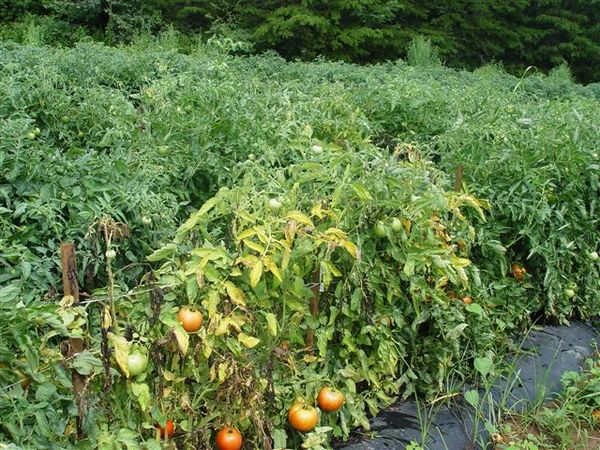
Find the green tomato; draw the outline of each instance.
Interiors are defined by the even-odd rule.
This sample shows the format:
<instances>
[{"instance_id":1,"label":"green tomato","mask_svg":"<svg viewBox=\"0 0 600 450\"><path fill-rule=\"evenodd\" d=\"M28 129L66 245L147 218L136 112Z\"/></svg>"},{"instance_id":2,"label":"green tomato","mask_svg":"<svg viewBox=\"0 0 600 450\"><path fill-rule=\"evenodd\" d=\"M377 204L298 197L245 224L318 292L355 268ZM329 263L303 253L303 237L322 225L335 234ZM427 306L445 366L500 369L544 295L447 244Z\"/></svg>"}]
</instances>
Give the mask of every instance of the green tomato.
<instances>
[{"instance_id":1,"label":"green tomato","mask_svg":"<svg viewBox=\"0 0 600 450\"><path fill-rule=\"evenodd\" d=\"M144 225L150 225L152 223L152 219L151 218L147 216L143 216L141 220Z\"/></svg>"},{"instance_id":2,"label":"green tomato","mask_svg":"<svg viewBox=\"0 0 600 450\"><path fill-rule=\"evenodd\" d=\"M105 255L108 260L111 260L115 258L116 256L116 251L111 249L106 251Z\"/></svg>"},{"instance_id":3,"label":"green tomato","mask_svg":"<svg viewBox=\"0 0 600 450\"><path fill-rule=\"evenodd\" d=\"M393 218L391 225L391 227L394 232L398 232L402 230L402 224L401 220L397 218Z\"/></svg>"},{"instance_id":4,"label":"green tomato","mask_svg":"<svg viewBox=\"0 0 600 450\"><path fill-rule=\"evenodd\" d=\"M569 288L564 290L565 294L568 298L572 298L575 297L576 294L574 290Z\"/></svg>"},{"instance_id":5,"label":"green tomato","mask_svg":"<svg viewBox=\"0 0 600 450\"><path fill-rule=\"evenodd\" d=\"M68 123L70 119L69 118L69 117L65 115L66 116L62 116L61 119L61 121L64 123Z\"/></svg>"},{"instance_id":6,"label":"green tomato","mask_svg":"<svg viewBox=\"0 0 600 450\"><path fill-rule=\"evenodd\" d=\"M169 149L168 146L164 145L162 145L157 148L158 155L164 156L168 154L169 153Z\"/></svg>"},{"instance_id":7,"label":"green tomato","mask_svg":"<svg viewBox=\"0 0 600 450\"><path fill-rule=\"evenodd\" d=\"M598 252L594 251L592 252L590 252L590 258L594 261L598 261L600 258Z\"/></svg>"},{"instance_id":8,"label":"green tomato","mask_svg":"<svg viewBox=\"0 0 600 450\"><path fill-rule=\"evenodd\" d=\"M139 352L134 352L128 355L128 364L129 374L132 376L136 376L144 372L147 366L148 361L147 356Z\"/></svg>"},{"instance_id":9,"label":"green tomato","mask_svg":"<svg viewBox=\"0 0 600 450\"><path fill-rule=\"evenodd\" d=\"M282 203L276 198L271 198L268 203L268 207L272 210L278 210L282 207Z\"/></svg>"},{"instance_id":10,"label":"green tomato","mask_svg":"<svg viewBox=\"0 0 600 450\"><path fill-rule=\"evenodd\" d=\"M79 131L78 133L78 137L80 138L84 137L85 133L83 131Z\"/></svg>"},{"instance_id":11,"label":"green tomato","mask_svg":"<svg viewBox=\"0 0 600 450\"><path fill-rule=\"evenodd\" d=\"M34 132L29 132L26 136L28 140L33 140L37 137L36 136Z\"/></svg>"},{"instance_id":12,"label":"green tomato","mask_svg":"<svg viewBox=\"0 0 600 450\"><path fill-rule=\"evenodd\" d=\"M386 227L382 221L378 221L374 228L375 237L382 238L386 237L387 233Z\"/></svg>"},{"instance_id":13,"label":"green tomato","mask_svg":"<svg viewBox=\"0 0 600 450\"><path fill-rule=\"evenodd\" d=\"M41 132L40 128L36 127L33 130L33 132L36 136L40 134Z\"/></svg>"},{"instance_id":14,"label":"green tomato","mask_svg":"<svg viewBox=\"0 0 600 450\"><path fill-rule=\"evenodd\" d=\"M323 150L323 148L319 145L314 144L311 148L314 153L321 153Z\"/></svg>"}]
</instances>

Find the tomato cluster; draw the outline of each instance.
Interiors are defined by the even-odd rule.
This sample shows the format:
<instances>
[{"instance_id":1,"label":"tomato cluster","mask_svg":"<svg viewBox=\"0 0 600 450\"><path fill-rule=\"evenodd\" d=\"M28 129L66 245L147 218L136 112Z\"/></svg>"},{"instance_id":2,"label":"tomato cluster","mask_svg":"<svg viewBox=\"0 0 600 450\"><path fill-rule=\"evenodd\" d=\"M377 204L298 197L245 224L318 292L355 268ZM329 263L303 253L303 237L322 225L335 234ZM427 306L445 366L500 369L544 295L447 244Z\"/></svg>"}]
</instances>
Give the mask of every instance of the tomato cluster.
<instances>
[{"instance_id":1,"label":"tomato cluster","mask_svg":"<svg viewBox=\"0 0 600 450\"><path fill-rule=\"evenodd\" d=\"M288 420L291 426L296 430L302 432L308 432L314 429L318 422L318 410L314 407L306 404L304 400L299 397L288 410ZM340 392L329 387L323 387L319 392L317 399L317 403L320 409L325 412L335 412L341 408L345 400L344 395Z\"/></svg>"}]
</instances>

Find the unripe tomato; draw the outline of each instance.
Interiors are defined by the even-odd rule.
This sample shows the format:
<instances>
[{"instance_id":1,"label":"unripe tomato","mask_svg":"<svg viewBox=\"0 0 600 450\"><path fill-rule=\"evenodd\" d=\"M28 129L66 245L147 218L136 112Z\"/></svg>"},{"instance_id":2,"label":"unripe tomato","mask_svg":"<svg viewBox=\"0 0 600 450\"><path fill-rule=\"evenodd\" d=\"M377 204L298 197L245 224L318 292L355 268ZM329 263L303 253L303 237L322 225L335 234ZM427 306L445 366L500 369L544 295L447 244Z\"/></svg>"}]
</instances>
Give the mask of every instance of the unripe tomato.
<instances>
[{"instance_id":1,"label":"unripe tomato","mask_svg":"<svg viewBox=\"0 0 600 450\"><path fill-rule=\"evenodd\" d=\"M41 132L40 128L39 127L35 127L33 130L33 132L36 136L40 134Z\"/></svg>"},{"instance_id":2,"label":"unripe tomato","mask_svg":"<svg viewBox=\"0 0 600 450\"><path fill-rule=\"evenodd\" d=\"M314 429L318 422L318 411L314 407L306 405L300 405L296 408L292 407L294 410L289 412L288 415L289 422L292 427L298 431L304 432L308 432Z\"/></svg>"},{"instance_id":3,"label":"unripe tomato","mask_svg":"<svg viewBox=\"0 0 600 450\"><path fill-rule=\"evenodd\" d=\"M323 149L320 145L316 145L316 144L312 146L311 149L314 153L320 153L324 150Z\"/></svg>"},{"instance_id":4,"label":"unripe tomato","mask_svg":"<svg viewBox=\"0 0 600 450\"><path fill-rule=\"evenodd\" d=\"M33 140L37 137L36 136L33 132L29 132L26 136L29 140Z\"/></svg>"},{"instance_id":5,"label":"unripe tomato","mask_svg":"<svg viewBox=\"0 0 600 450\"><path fill-rule=\"evenodd\" d=\"M271 198L268 203L269 208L272 210L278 210L282 207L282 203L277 199L275 198Z\"/></svg>"},{"instance_id":6,"label":"unripe tomato","mask_svg":"<svg viewBox=\"0 0 600 450\"><path fill-rule=\"evenodd\" d=\"M402 223L400 219L396 218L393 218L392 222L391 227L394 232L398 232L401 231L402 227Z\"/></svg>"},{"instance_id":7,"label":"unripe tomato","mask_svg":"<svg viewBox=\"0 0 600 450\"><path fill-rule=\"evenodd\" d=\"M141 353L136 351L128 355L128 367L130 376L136 376L144 372L147 366L148 361L147 356Z\"/></svg>"},{"instance_id":8,"label":"unripe tomato","mask_svg":"<svg viewBox=\"0 0 600 450\"><path fill-rule=\"evenodd\" d=\"M374 229L375 236L378 238L382 238L386 237L386 228L383 222L382 221L378 221L375 226Z\"/></svg>"},{"instance_id":9,"label":"unripe tomato","mask_svg":"<svg viewBox=\"0 0 600 450\"><path fill-rule=\"evenodd\" d=\"M565 294L568 298L572 298L575 297L576 294L574 290L569 288L564 290Z\"/></svg>"},{"instance_id":10,"label":"unripe tomato","mask_svg":"<svg viewBox=\"0 0 600 450\"><path fill-rule=\"evenodd\" d=\"M201 327L203 323L203 317L200 311L191 306L183 306L179 311L177 317L178 320L187 332L194 332L198 331Z\"/></svg>"},{"instance_id":11,"label":"unripe tomato","mask_svg":"<svg viewBox=\"0 0 600 450\"><path fill-rule=\"evenodd\" d=\"M320 409L326 412L333 412L339 410L343 404L345 400L344 395L340 392L336 390L329 387L323 387L319 392L317 399L318 404Z\"/></svg>"},{"instance_id":12,"label":"unripe tomato","mask_svg":"<svg viewBox=\"0 0 600 450\"><path fill-rule=\"evenodd\" d=\"M234 427L225 427L218 432L216 438L216 445L218 450L241 450L243 443L242 434Z\"/></svg>"},{"instance_id":13,"label":"unripe tomato","mask_svg":"<svg viewBox=\"0 0 600 450\"><path fill-rule=\"evenodd\" d=\"M598 261L600 258L598 252L594 251L592 252L590 252L590 258L594 261Z\"/></svg>"},{"instance_id":14,"label":"unripe tomato","mask_svg":"<svg viewBox=\"0 0 600 450\"><path fill-rule=\"evenodd\" d=\"M70 119L69 118L69 117L65 115L66 116L62 116L61 119L61 121L64 123L68 123Z\"/></svg>"},{"instance_id":15,"label":"unripe tomato","mask_svg":"<svg viewBox=\"0 0 600 450\"><path fill-rule=\"evenodd\" d=\"M158 155L164 156L168 154L169 153L169 149L168 146L164 145L162 145L157 148Z\"/></svg>"},{"instance_id":16,"label":"unripe tomato","mask_svg":"<svg viewBox=\"0 0 600 450\"><path fill-rule=\"evenodd\" d=\"M114 259L116 256L116 251L111 249L106 251L105 255L108 260Z\"/></svg>"},{"instance_id":17,"label":"unripe tomato","mask_svg":"<svg viewBox=\"0 0 600 450\"><path fill-rule=\"evenodd\" d=\"M143 216L141 220L144 225L150 225L152 223L152 219L151 218L147 216Z\"/></svg>"},{"instance_id":18,"label":"unripe tomato","mask_svg":"<svg viewBox=\"0 0 600 450\"><path fill-rule=\"evenodd\" d=\"M82 138L86 135L85 134L83 131L79 131L78 133L78 137L81 138Z\"/></svg>"},{"instance_id":19,"label":"unripe tomato","mask_svg":"<svg viewBox=\"0 0 600 450\"><path fill-rule=\"evenodd\" d=\"M165 427L163 427L159 424L155 424L154 427L160 430L160 435L161 439L167 438L168 439L173 436L175 428L174 423L171 419L170 419L166 421Z\"/></svg>"}]
</instances>

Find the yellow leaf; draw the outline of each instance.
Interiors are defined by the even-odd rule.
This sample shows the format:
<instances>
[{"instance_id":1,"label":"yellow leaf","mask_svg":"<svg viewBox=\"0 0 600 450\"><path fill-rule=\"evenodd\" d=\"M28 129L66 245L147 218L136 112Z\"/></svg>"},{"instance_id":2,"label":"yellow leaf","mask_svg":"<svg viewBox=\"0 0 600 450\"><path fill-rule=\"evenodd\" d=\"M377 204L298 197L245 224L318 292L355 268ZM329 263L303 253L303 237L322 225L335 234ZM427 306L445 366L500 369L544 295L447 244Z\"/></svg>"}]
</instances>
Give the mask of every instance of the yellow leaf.
<instances>
[{"instance_id":1,"label":"yellow leaf","mask_svg":"<svg viewBox=\"0 0 600 450\"><path fill-rule=\"evenodd\" d=\"M462 258L454 256L452 256L451 259L451 263L453 267L458 268L463 268L468 266L472 263L471 262L470 260L466 258Z\"/></svg>"},{"instance_id":2,"label":"yellow leaf","mask_svg":"<svg viewBox=\"0 0 600 450\"><path fill-rule=\"evenodd\" d=\"M287 216L288 219L293 220L299 223L301 223L308 226L314 229L314 225L311 219L307 216L299 211L291 211Z\"/></svg>"},{"instance_id":3,"label":"yellow leaf","mask_svg":"<svg viewBox=\"0 0 600 450\"><path fill-rule=\"evenodd\" d=\"M227 377L229 372L228 362L224 362L220 364L219 363L218 372L218 377L219 383L223 383Z\"/></svg>"},{"instance_id":4,"label":"yellow leaf","mask_svg":"<svg viewBox=\"0 0 600 450\"><path fill-rule=\"evenodd\" d=\"M174 327L173 332L180 351L184 356L187 353L189 345L189 335L179 324Z\"/></svg>"},{"instance_id":5,"label":"yellow leaf","mask_svg":"<svg viewBox=\"0 0 600 450\"><path fill-rule=\"evenodd\" d=\"M277 319L274 313L267 313L266 312L265 317L267 321L267 325L269 332L272 336L276 336L277 334Z\"/></svg>"},{"instance_id":6,"label":"yellow leaf","mask_svg":"<svg viewBox=\"0 0 600 450\"><path fill-rule=\"evenodd\" d=\"M112 318L111 314L110 309L107 305L103 309L103 314L102 327L106 330L110 329L110 328L112 324Z\"/></svg>"},{"instance_id":7,"label":"yellow leaf","mask_svg":"<svg viewBox=\"0 0 600 450\"><path fill-rule=\"evenodd\" d=\"M316 356L312 355L305 355L303 359L304 361L308 363L312 363L316 362L320 360L321 359Z\"/></svg>"},{"instance_id":8,"label":"yellow leaf","mask_svg":"<svg viewBox=\"0 0 600 450\"><path fill-rule=\"evenodd\" d=\"M255 288L258 284L262 276L263 272L263 264L260 260L251 270L250 275L250 283L252 288Z\"/></svg>"},{"instance_id":9,"label":"yellow leaf","mask_svg":"<svg viewBox=\"0 0 600 450\"><path fill-rule=\"evenodd\" d=\"M255 252L261 253L261 254L265 252L265 248L259 244L252 241L248 239L244 239L243 241L245 245L251 249L257 251Z\"/></svg>"},{"instance_id":10,"label":"yellow leaf","mask_svg":"<svg viewBox=\"0 0 600 450\"><path fill-rule=\"evenodd\" d=\"M282 260L281 265L281 269L284 270L288 267L290 261L291 255L291 251L289 248L285 248L284 251Z\"/></svg>"},{"instance_id":11,"label":"yellow leaf","mask_svg":"<svg viewBox=\"0 0 600 450\"><path fill-rule=\"evenodd\" d=\"M297 226L296 222L288 222L285 227L284 230L285 237L287 241L291 244L293 242L295 235L297 227Z\"/></svg>"},{"instance_id":12,"label":"yellow leaf","mask_svg":"<svg viewBox=\"0 0 600 450\"><path fill-rule=\"evenodd\" d=\"M233 283L231 281L227 281L225 284L226 289L229 296L234 303L241 306L246 306L244 298L244 292L240 289Z\"/></svg>"},{"instance_id":13,"label":"yellow leaf","mask_svg":"<svg viewBox=\"0 0 600 450\"><path fill-rule=\"evenodd\" d=\"M229 327L231 324L231 319L227 318L226 318L219 322L219 323L214 333L215 336L221 336L227 334L229 334Z\"/></svg>"},{"instance_id":14,"label":"yellow leaf","mask_svg":"<svg viewBox=\"0 0 600 450\"><path fill-rule=\"evenodd\" d=\"M115 352L115 358L119 366L128 379L129 377L128 359L129 353L129 344L125 337L122 336L118 336L111 332L110 331L107 335L109 342L111 342L114 348Z\"/></svg>"},{"instance_id":15,"label":"yellow leaf","mask_svg":"<svg viewBox=\"0 0 600 450\"><path fill-rule=\"evenodd\" d=\"M282 276L277 266L274 262L270 256L265 256L264 260L264 264L267 269L281 282L282 280Z\"/></svg>"},{"instance_id":16,"label":"yellow leaf","mask_svg":"<svg viewBox=\"0 0 600 450\"><path fill-rule=\"evenodd\" d=\"M324 232L325 235L332 235L339 239L346 239L347 235L343 230L333 227L331 227Z\"/></svg>"},{"instance_id":17,"label":"yellow leaf","mask_svg":"<svg viewBox=\"0 0 600 450\"><path fill-rule=\"evenodd\" d=\"M238 341L248 348L252 348L256 346L260 341L258 338L247 335L244 333L239 333L238 336Z\"/></svg>"},{"instance_id":18,"label":"yellow leaf","mask_svg":"<svg viewBox=\"0 0 600 450\"><path fill-rule=\"evenodd\" d=\"M254 236L256 233L256 231L252 229L247 229L237 235L237 240L240 241L247 238Z\"/></svg>"},{"instance_id":19,"label":"yellow leaf","mask_svg":"<svg viewBox=\"0 0 600 450\"><path fill-rule=\"evenodd\" d=\"M360 254L358 249L356 245L353 243L347 240L343 240L342 243L343 246L350 255L355 259L359 259Z\"/></svg>"}]
</instances>

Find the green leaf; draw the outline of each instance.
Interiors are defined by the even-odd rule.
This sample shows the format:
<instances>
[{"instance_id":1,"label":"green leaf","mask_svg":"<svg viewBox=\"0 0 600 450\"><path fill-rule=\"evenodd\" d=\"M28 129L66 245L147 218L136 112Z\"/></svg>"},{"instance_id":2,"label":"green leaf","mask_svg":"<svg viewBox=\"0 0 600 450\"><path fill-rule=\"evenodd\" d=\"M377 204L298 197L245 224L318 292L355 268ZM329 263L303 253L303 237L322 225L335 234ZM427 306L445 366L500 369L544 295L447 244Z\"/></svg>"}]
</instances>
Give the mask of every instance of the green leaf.
<instances>
[{"instance_id":1,"label":"green leaf","mask_svg":"<svg viewBox=\"0 0 600 450\"><path fill-rule=\"evenodd\" d=\"M73 360L72 366L79 374L87 376L92 374L95 369L101 370L103 366L101 360L95 356L89 351L85 349L85 351L78 353Z\"/></svg>"},{"instance_id":2,"label":"green leaf","mask_svg":"<svg viewBox=\"0 0 600 450\"><path fill-rule=\"evenodd\" d=\"M183 235L195 227L202 217L207 213L217 204L218 198L215 196L204 203L200 209L195 213L191 215L185 223L180 226L176 233L176 242L180 242L183 237Z\"/></svg>"},{"instance_id":3,"label":"green leaf","mask_svg":"<svg viewBox=\"0 0 600 450\"><path fill-rule=\"evenodd\" d=\"M476 358L474 362L474 366L477 371L485 378L490 372L493 366L493 362L491 358L487 357L482 357L480 358Z\"/></svg>"},{"instance_id":4,"label":"green leaf","mask_svg":"<svg viewBox=\"0 0 600 450\"><path fill-rule=\"evenodd\" d=\"M131 383L132 392L137 399L140 405L141 410L145 412L147 409L150 402L150 393L149 386L145 383Z\"/></svg>"},{"instance_id":5,"label":"green leaf","mask_svg":"<svg viewBox=\"0 0 600 450\"><path fill-rule=\"evenodd\" d=\"M153 262L159 261L167 258L171 256L176 252L177 248L176 244L171 243L166 245L161 248L156 250L150 255L147 258L148 261Z\"/></svg>"},{"instance_id":6,"label":"green leaf","mask_svg":"<svg viewBox=\"0 0 600 450\"><path fill-rule=\"evenodd\" d=\"M467 402L472 406L476 408L478 407L479 403L479 394L477 390L469 390L464 393L464 397Z\"/></svg>"},{"instance_id":7,"label":"green leaf","mask_svg":"<svg viewBox=\"0 0 600 450\"><path fill-rule=\"evenodd\" d=\"M482 316L484 312L482 308L479 304L475 303L472 303L472 304L467 305L465 309L469 312Z\"/></svg>"},{"instance_id":8,"label":"green leaf","mask_svg":"<svg viewBox=\"0 0 600 450\"><path fill-rule=\"evenodd\" d=\"M273 445L273 450L282 450L287 449L287 434L285 430L283 429L275 429L272 431Z\"/></svg>"}]
</instances>

